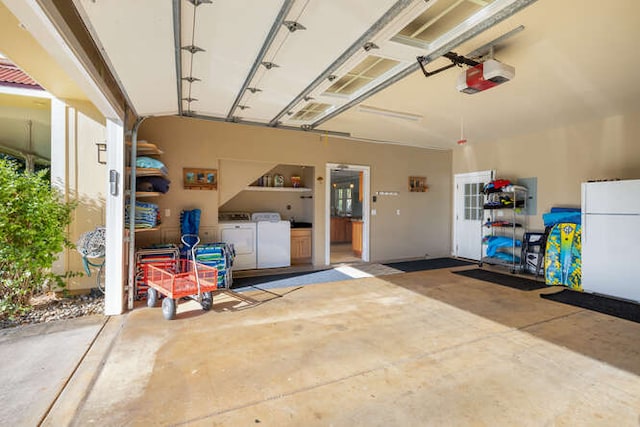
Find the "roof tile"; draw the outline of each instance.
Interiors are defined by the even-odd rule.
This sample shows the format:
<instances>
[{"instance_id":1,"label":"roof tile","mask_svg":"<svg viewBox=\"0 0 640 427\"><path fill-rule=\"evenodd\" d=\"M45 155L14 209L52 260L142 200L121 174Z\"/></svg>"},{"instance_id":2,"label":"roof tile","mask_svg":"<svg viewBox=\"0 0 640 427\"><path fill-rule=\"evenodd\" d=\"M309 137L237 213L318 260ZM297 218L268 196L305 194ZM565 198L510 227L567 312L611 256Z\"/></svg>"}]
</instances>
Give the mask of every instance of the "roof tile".
<instances>
[{"instance_id":1,"label":"roof tile","mask_svg":"<svg viewBox=\"0 0 640 427\"><path fill-rule=\"evenodd\" d=\"M5 85L29 88L42 89L40 85L10 61L6 59L0 59L0 85Z\"/></svg>"}]
</instances>

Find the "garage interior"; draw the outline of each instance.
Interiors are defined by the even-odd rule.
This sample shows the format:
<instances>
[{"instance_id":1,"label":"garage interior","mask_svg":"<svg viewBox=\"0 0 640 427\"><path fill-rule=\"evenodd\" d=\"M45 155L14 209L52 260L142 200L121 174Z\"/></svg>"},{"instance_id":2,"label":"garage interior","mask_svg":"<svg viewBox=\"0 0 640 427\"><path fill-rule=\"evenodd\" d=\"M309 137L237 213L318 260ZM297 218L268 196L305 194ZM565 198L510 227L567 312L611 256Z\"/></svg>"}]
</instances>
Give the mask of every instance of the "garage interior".
<instances>
[{"instance_id":1,"label":"garage interior","mask_svg":"<svg viewBox=\"0 0 640 427\"><path fill-rule=\"evenodd\" d=\"M640 348L638 323L539 298L557 288L521 291L452 274L454 268L370 277L294 288L246 291L247 300L222 299L203 313L195 302L180 303L175 322L162 321L159 308L147 308L133 297L130 247L175 243L180 235L180 211L201 209L200 231L217 237L220 212L278 210L283 218L312 224L306 268L321 269L335 264L331 238L331 165L367 168L366 195L359 218L365 225L358 259L374 263L458 256L455 176L493 170L500 178L537 180L535 212L526 216L527 230L544 231L543 213L556 206L581 207L580 184L589 180L640 179L640 87L633 83L640 61L636 46L640 5L633 1L469 0L396 0L338 1L308 0L193 0L116 2L101 0L2 0L0 51L55 97L81 112L106 134L108 159L99 182L105 187L101 212L109 230L107 296L116 316L109 317L79 360L77 369L46 410L45 424L280 425L637 425L640 414ZM127 140L150 142L160 147L172 188L156 201L163 225L149 232L136 232L124 223L125 196L108 194L108 169L117 171L126 187ZM516 69L509 80L477 93L461 93L460 75L475 64L495 59ZM307 193L248 190L261 178L275 174L300 176ZM184 169L216 170L216 188L205 190L184 187ZM412 177L425 178L426 192L410 191ZM96 138L78 142L93 149Z\"/></svg>"}]
</instances>

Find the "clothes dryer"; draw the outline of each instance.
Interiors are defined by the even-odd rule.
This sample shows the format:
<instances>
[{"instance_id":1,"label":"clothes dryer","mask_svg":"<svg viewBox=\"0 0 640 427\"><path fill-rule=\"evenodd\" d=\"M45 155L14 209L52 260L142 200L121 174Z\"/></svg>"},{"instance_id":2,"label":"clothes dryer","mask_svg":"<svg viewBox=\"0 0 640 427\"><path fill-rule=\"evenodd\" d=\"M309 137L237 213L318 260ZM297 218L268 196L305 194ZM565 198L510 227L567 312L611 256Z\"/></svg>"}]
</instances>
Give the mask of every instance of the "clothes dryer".
<instances>
[{"instance_id":1,"label":"clothes dryer","mask_svg":"<svg viewBox=\"0 0 640 427\"><path fill-rule=\"evenodd\" d=\"M290 222L281 220L280 214L273 212L259 212L252 214L251 219L256 222L257 246L257 268L266 268L287 267L291 265L290 241Z\"/></svg>"}]
</instances>

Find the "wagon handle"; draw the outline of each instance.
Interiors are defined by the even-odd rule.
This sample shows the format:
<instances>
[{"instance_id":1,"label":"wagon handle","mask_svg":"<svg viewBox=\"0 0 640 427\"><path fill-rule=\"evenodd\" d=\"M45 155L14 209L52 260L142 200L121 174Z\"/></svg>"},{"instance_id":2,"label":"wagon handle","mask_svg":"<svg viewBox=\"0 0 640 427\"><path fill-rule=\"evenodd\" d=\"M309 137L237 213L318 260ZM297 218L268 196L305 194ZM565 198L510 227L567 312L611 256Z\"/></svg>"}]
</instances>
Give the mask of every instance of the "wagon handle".
<instances>
[{"instance_id":1,"label":"wagon handle","mask_svg":"<svg viewBox=\"0 0 640 427\"><path fill-rule=\"evenodd\" d=\"M186 234L181 236L181 240L183 244L187 246L191 246L191 257L192 263L197 285L198 293L198 299L202 298L201 297L201 287L199 277L195 255L195 249L200 242L199 236L195 234ZM193 245L189 245L186 240L185 237L195 237L196 241Z\"/></svg>"}]
</instances>

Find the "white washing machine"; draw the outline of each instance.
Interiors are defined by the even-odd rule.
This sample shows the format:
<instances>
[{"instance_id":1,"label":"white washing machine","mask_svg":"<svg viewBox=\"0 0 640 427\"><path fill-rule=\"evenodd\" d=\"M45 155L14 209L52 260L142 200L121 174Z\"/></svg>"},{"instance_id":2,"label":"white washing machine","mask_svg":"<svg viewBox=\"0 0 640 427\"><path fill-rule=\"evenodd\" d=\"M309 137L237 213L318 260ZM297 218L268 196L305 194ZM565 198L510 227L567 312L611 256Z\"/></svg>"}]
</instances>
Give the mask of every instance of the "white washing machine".
<instances>
[{"instance_id":1,"label":"white washing machine","mask_svg":"<svg viewBox=\"0 0 640 427\"><path fill-rule=\"evenodd\" d=\"M257 268L266 268L287 267L291 265L290 244L290 221L283 221L278 213L270 212L259 212L251 215L251 219L256 222L257 238Z\"/></svg>"},{"instance_id":2,"label":"white washing machine","mask_svg":"<svg viewBox=\"0 0 640 427\"><path fill-rule=\"evenodd\" d=\"M218 241L223 242L230 243L234 245L236 256L234 260L233 267L234 271L252 269L256 269L257 263L257 235L256 223L252 221L248 213L226 212L219 213L218 234Z\"/></svg>"}]
</instances>

